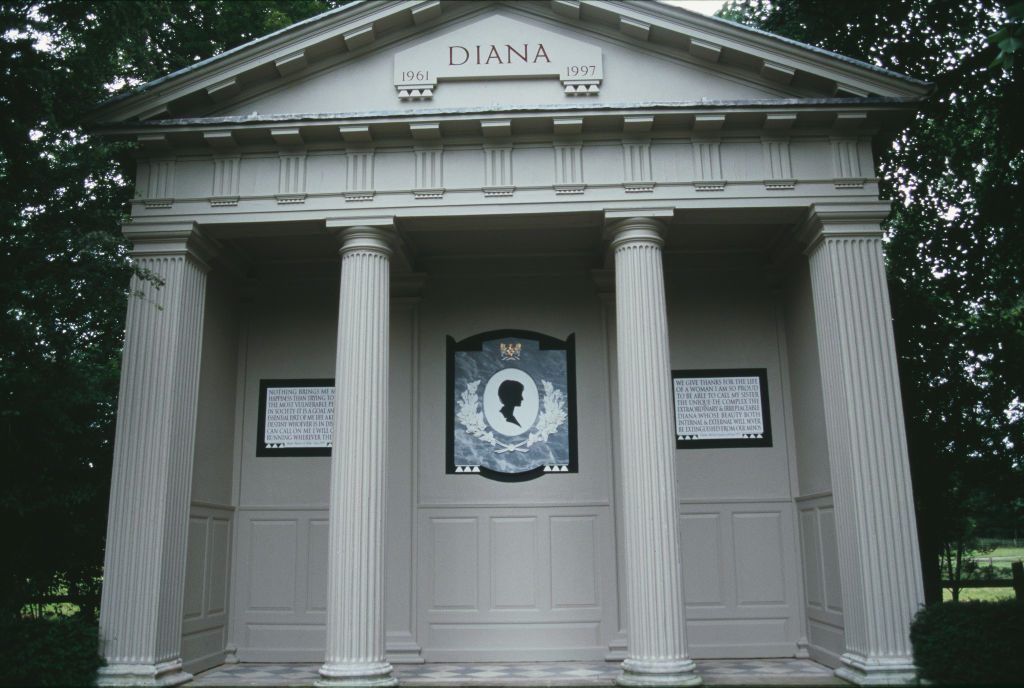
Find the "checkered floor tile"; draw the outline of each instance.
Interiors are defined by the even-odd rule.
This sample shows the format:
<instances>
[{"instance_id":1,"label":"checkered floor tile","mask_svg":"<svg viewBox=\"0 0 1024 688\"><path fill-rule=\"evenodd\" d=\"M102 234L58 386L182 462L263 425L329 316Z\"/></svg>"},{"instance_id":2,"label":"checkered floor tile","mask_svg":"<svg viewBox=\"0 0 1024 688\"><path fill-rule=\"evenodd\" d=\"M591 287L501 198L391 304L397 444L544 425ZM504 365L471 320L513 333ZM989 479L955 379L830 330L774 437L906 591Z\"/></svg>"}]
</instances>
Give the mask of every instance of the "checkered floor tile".
<instances>
[{"instance_id":1,"label":"checkered floor tile","mask_svg":"<svg viewBox=\"0 0 1024 688\"><path fill-rule=\"evenodd\" d=\"M620 671L619 663L610 662L552 662L548 663L430 663L418 665L406 664L395 665L395 672L401 686L611 686ZM833 676L831 669L806 659L765 659L761 660L701 660L697 662L698 671L707 685L799 685L840 685L844 683ZM227 664L198 674L189 685L198 687L275 686L310 686L318 679L318 664Z\"/></svg>"}]
</instances>

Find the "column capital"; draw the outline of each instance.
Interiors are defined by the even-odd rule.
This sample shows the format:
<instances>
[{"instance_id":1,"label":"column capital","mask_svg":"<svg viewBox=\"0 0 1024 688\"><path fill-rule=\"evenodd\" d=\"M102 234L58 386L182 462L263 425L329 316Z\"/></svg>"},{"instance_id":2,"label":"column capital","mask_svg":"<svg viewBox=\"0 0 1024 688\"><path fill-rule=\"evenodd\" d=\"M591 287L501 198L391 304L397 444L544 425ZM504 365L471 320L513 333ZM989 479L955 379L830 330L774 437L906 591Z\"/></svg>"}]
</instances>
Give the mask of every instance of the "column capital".
<instances>
[{"instance_id":1,"label":"column capital","mask_svg":"<svg viewBox=\"0 0 1024 688\"><path fill-rule=\"evenodd\" d=\"M122 233L133 245L130 254L133 258L188 255L205 271L209 271L209 261L219 253L217 245L203 235L195 221L185 221L174 223L129 223L122 226Z\"/></svg>"},{"instance_id":2,"label":"column capital","mask_svg":"<svg viewBox=\"0 0 1024 688\"><path fill-rule=\"evenodd\" d=\"M327 218L326 223L326 230L337 238L340 244L339 253L343 255L355 250L368 251L392 255L398 239L395 229L393 216L366 218Z\"/></svg>"},{"instance_id":3,"label":"column capital","mask_svg":"<svg viewBox=\"0 0 1024 688\"><path fill-rule=\"evenodd\" d=\"M805 253L811 254L824 239L834 237L854 237L881 238L882 234L880 223L888 217L891 211L891 202L874 200L866 203L823 203L810 205L802 223L797 227L796 236L806 244Z\"/></svg>"},{"instance_id":4,"label":"column capital","mask_svg":"<svg viewBox=\"0 0 1024 688\"><path fill-rule=\"evenodd\" d=\"M611 240L611 247L613 251L624 245L636 243L653 243L660 247L664 242L664 236L666 229L663 219L671 218L675 212L670 208L663 209L645 209L605 211L605 237Z\"/></svg>"}]
</instances>

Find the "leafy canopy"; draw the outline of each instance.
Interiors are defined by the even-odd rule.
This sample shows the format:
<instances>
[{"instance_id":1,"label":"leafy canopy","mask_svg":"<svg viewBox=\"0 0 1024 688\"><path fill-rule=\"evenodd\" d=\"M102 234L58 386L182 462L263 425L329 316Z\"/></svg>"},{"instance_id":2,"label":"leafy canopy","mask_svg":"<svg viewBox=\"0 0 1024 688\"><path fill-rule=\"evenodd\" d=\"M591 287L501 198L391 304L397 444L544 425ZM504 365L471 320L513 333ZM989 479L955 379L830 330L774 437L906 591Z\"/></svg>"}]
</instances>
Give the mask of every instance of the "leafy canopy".
<instances>
[{"instance_id":1,"label":"leafy canopy","mask_svg":"<svg viewBox=\"0 0 1024 688\"><path fill-rule=\"evenodd\" d=\"M1002 59L1003 70L990 68L1000 51L1016 47L996 32L1019 32L1003 5L993 0L862 0L845 4L824 0L733 0L723 9L722 16L936 83L934 93L913 122L888 145L876 151L881 172L883 197L896 199L894 211L886 225L888 269L910 450L929 599L937 598L939 553L945 548L967 546L978 529L1024 533L1024 191L1021 184L1024 165L1024 82L1020 66Z\"/></svg>"},{"instance_id":2,"label":"leafy canopy","mask_svg":"<svg viewBox=\"0 0 1024 688\"><path fill-rule=\"evenodd\" d=\"M5 549L0 575L0 614L18 614L25 604L62 591L94 611L102 560L126 289L132 269L119 230L131 193L131 147L91 137L80 125L86 112L114 93L165 74L325 10L334 4L328 0L283 0L248 3L219 0L90 2L9 0L0 4L0 367L0 442L6 472L0 483L0 521Z\"/></svg>"}]
</instances>

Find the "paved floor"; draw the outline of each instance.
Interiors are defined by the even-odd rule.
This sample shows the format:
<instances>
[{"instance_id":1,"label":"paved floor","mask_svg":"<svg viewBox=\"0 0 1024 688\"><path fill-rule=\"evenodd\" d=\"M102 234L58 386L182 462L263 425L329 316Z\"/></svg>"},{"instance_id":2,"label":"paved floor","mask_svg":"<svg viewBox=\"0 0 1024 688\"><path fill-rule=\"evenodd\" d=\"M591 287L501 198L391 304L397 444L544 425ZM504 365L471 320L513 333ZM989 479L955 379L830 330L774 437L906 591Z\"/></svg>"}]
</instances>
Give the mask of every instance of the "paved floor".
<instances>
[{"instance_id":1,"label":"paved floor","mask_svg":"<svg viewBox=\"0 0 1024 688\"><path fill-rule=\"evenodd\" d=\"M619 663L591 662L535 663L481 663L459 664L436 663L394 665L401 686L489 686L610 686L619 671ZM843 681L834 677L831 669L807 659L764 659L760 660L697 660L698 671L707 685L846 685ZM189 686L231 686L311 686L317 678L318 664L228 664L197 674Z\"/></svg>"}]
</instances>

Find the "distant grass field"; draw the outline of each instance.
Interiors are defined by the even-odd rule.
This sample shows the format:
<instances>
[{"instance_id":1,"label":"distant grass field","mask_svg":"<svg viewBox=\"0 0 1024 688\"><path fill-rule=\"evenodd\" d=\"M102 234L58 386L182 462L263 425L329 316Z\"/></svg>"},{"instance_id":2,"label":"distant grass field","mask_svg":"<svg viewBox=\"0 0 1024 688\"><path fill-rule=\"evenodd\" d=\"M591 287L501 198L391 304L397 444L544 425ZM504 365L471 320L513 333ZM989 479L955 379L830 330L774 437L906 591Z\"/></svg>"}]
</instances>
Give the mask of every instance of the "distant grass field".
<instances>
[{"instance_id":1,"label":"distant grass field","mask_svg":"<svg viewBox=\"0 0 1024 688\"><path fill-rule=\"evenodd\" d=\"M1000 601L1014 598L1014 590L1011 588L973 588L960 590L960 601ZM950 601L953 599L951 590L947 588L943 590L943 601Z\"/></svg>"},{"instance_id":2,"label":"distant grass field","mask_svg":"<svg viewBox=\"0 0 1024 688\"><path fill-rule=\"evenodd\" d=\"M974 558L980 566L987 567L990 563L1000 578L1010 578L1011 564L1015 561L1024 561L1024 547L999 547L991 552L983 554L976 554ZM973 588L960 590L960 601L996 601L1014 598L1014 590L1010 588ZM952 593L950 589L944 587L943 594L943 601L952 601Z\"/></svg>"}]
</instances>

